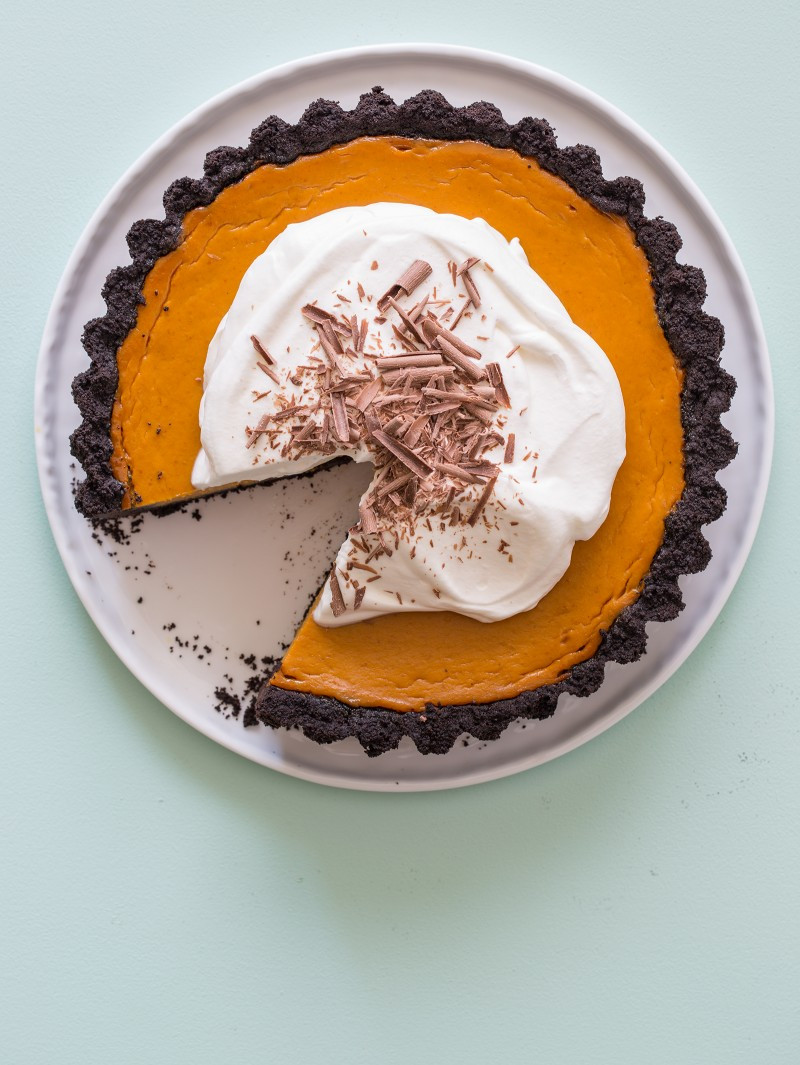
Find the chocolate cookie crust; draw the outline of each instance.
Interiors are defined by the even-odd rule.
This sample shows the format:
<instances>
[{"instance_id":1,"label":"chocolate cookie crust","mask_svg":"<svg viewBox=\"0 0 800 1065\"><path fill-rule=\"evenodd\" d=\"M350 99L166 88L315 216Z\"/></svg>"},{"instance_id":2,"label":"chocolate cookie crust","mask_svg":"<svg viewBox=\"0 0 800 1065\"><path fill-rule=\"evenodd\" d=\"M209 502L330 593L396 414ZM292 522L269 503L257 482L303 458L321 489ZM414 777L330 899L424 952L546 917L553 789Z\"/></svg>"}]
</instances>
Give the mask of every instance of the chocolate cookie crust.
<instances>
[{"instance_id":1,"label":"chocolate cookie crust","mask_svg":"<svg viewBox=\"0 0 800 1065\"><path fill-rule=\"evenodd\" d=\"M565 181L597 209L624 218L648 258L660 325L684 373L681 410L684 440L685 492L665 521L664 538L638 600L620 613L591 659L572 668L564 681L489 704L468 704L401 713L380 708L353 708L334 699L263 685L255 710L262 723L278 727L298 727L310 738L322 744L355 735L370 756L393 749L407 735L422 753L445 753L464 732L483 740L495 739L514 719L551 717L562 692L585 697L600 688L606 663L637 660L646 651L646 622L672 620L684 608L677 577L705 569L711 552L700 528L723 514L726 496L715 475L735 457L736 445L719 418L729 407L736 381L719 365L724 336L722 324L702 310L707 288L702 270L675 261L682 242L675 226L661 218L646 218L642 184L629 176L605 180L596 150L583 144L559 149L553 129L544 119L528 117L511 126L493 104L480 101L462 109L451 106L440 94L427 89L399 105L377 86L350 112L331 101L316 100L294 126L272 115L253 131L247 148L221 147L207 154L202 179L181 178L164 195L165 219L135 222L127 236L132 262L109 273L103 291L108 313L87 323L82 340L92 365L73 382L73 394L84 420L71 439L72 452L82 465L87 479L77 488L76 507L91 520L115 516L125 488L111 473L111 416L118 381L116 352L135 323L144 281L157 259L179 246L185 213L212 202L220 192L263 164L282 165L359 137L389 135L446 140L475 140L517 151Z\"/></svg>"}]
</instances>

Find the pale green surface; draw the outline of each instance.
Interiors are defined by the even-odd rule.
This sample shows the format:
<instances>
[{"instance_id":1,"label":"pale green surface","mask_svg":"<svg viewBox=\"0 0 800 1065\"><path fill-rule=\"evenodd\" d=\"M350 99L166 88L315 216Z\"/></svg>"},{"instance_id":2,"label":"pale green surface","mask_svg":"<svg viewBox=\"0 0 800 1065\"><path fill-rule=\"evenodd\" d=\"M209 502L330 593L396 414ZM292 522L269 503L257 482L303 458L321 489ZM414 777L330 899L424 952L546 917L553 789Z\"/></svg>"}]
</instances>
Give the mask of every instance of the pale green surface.
<instances>
[{"instance_id":1,"label":"pale green surface","mask_svg":"<svg viewBox=\"0 0 800 1065\"><path fill-rule=\"evenodd\" d=\"M798 364L797 175L800 169L796 7L776 0L750 5L645 0L617 5L576 2L438 6L411 0L385 10L358 0L322 8L252 2L109 3L15 2L4 11L2 34L4 239L2 277L4 514L3 693L0 1060L16 1065L287 1063L791 1063L800 1055L798 861L800 781L796 619L798 584ZM767 511L750 563L719 621L686 665L640 709L600 739L549 766L479 788L422 796L385 796L332 791L282 777L217 747L164 710L117 661L79 605L55 552L38 493L30 426L34 361L49 302L72 245L98 202L125 168L174 121L214 93L271 65L315 51L400 38L472 44L518 55L571 76L627 111L679 159L714 204L739 248L760 303L773 359L779 415L776 459Z\"/></svg>"}]
</instances>

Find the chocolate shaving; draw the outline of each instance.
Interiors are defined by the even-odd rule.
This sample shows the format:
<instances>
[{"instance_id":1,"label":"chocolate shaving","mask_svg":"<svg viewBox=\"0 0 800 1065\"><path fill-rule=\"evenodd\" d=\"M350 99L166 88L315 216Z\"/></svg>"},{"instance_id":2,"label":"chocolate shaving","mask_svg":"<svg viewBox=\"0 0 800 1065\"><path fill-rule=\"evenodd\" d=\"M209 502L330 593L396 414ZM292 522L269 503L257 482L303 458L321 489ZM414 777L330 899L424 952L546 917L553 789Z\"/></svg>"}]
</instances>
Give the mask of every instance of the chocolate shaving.
<instances>
[{"instance_id":1,"label":"chocolate shaving","mask_svg":"<svg viewBox=\"0 0 800 1065\"><path fill-rule=\"evenodd\" d=\"M496 410L496 405L495 403L470 394L470 393L451 390L440 389L433 387L423 387L422 391L423 395L442 400L457 400L462 404L466 404L480 409L492 411Z\"/></svg>"},{"instance_id":2,"label":"chocolate shaving","mask_svg":"<svg viewBox=\"0 0 800 1065\"><path fill-rule=\"evenodd\" d=\"M350 442L350 429L348 421L344 397L341 392L331 394L331 403L334 425L337 437L342 443L346 443Z\"/></svg>"},{"instance_id":3,"label":"chocolate shaving","mask_svg":"<svg viewBox=\"0 0 800 1065\"><path fill-rule=\"evenodd\" d=\"M394 417L382 427L384 432L392 436L398 436L403 434L398 432L398 430L403 430L407 427L406 418L401 414L399 414Z\"/></svg>"},{"instance_id":4,"label":"chocolate shaving","mask_svg":"<svg viewBox=\"0 0 800 1065\"><path fill-rule=\"evenodd\" d=\"M449 476L460 480L466 483L480 483L480 478L471 472L467 471L460 467L449 463L437 463L437 470Z\"/></svg>"},{"instance_id":5,"label":"chocolate shaving","mask_svg":"<svg viewBox=\"0 0 800 1065\"><path fill-rule=\"evenodd\" d=\"M494 386L487 380L481 380L472 384L472 387L477 394L486 400L493 400L496 404L497 400Z\"/></svg>"},{"instance_id":6,"label":"chocolate shaving","mask_svg":"<svg viewBox=\"0 0 800 1065\"><path fill-rule=\"evenodd\" d=\"M491 423L491 416L485 407L477 400L464 403L464 407L468 411L477 419L487 426ZM491 410L496 409L492 405Z\"/></svg>"},{"instance_id":7,"label":"chocolate shaving","mask_svg":"<svg viewBox=\"0 0 800 1065\"><path fill-rule=\"evenodd\" d=\"M372 435L375 440L394 455L420 478L425 478L433 472L433 468L402 442L380 430L375 430Z\"/></svg>"},{"instance_id":8,"label":"chocolate shaving","mask_svg":"<svg viewBox=\"0 0 800 1065\"><path fill-rule=\"evenodd\" d=\"M363 413L380 392L382 387L380 379L376 378L367 383L355 398L354 403L355 407Z\"/></svg>"},{"instance_id":9,"label":"chocolate shaving","mask_svg":"<svg viewBox=\"0 0 800 1065\"><path fill-rule=\"evenodd\" d=\"M477 463L467 462L463 468L468 472L480 479L495 478L499 475L499 468L496 464L490 463Z\"/></svg>"},{"instance_id":10,"label":"chocolate shaving","mask_svg":"<svg viewBox=\"0 0 800 1065\"><path fill-rule=\"evenodd\" d=\"M494 489L497 477L495 477L487 483L482 492L477 502L475 507L468 517L467 522L470 526L474 526L477 522L487 503Z\"/></svg>"},{"instance_id":11,"label":"chocolate shaving","mask_svg":"<svg viewBox=\"0 0 800 1065\"><path fill-rule=\"evenodd\" d=\"M424 413L415 418L404 435L404 441L408 446L413 447L418 443L421 433L430 420L430 414Z\"/></svg>"},{"instance_id":12,"label":"chocolate shaving","mask_svg":"<svg viewBox=\"0 0 800 1065\"><path fill-rule=\"evenodd\" d=\"M506 443L504 458L504 462L508 464L512 463L514 459L515 447L515 433L509 433Z\"/></svg>"},{"instance_id":13,"label":"chocolate shaving","mask_svg":"<svg viewBox=\"0 0 800 1065\"><path fill-rule=\"evenodd\" d=\"M357 611L361 606L366 593L366 587L362 586L356 588L353 607L354 611Z\"/></svg>"},{"instance_id":14,"label":"chocolate shaving","mask_svg":"<svg viewBox=\"0 0 800 1065\"><path fill-rule=\"evenodd\" d=\"M316 432L318 427L313 418L308 418L307 420L298 432L294 434L294 440L297 442L303 442L311 438Z\"/></svg>"},{"instance_id":15,"label":"chocolate shaving","mask_svg":"<svg viewBox=\"0 0 800 1065\"><path fill-rule=\"evenodd\" d=\"M459 409L462 405L461 401L456 401L445 401L438 403L428 405L427 409L427 413L433 415L447 412L447 411Z\"/></svg>"},{"instance_id":16,"label":"chocolate shaving","mask_svg":"<svg viewBox=\"0 0 800 1065\"><path fill-rule=\"evenodd\" d=\"M275 361L267 350L255 335L251 335L250 339L256 351L261 357L267 365L273 365Z\"/></svg>"},{"instance_id":17,"label":"chocolate shaving","mask_svg":"<svg viewBox=\"0 0 800 1065\"><path fill-rule=\"evenodd\" d=\"M454 347L464 355L475 360L481 360L482 356L480 352L468 344L459 336L433 319L429 316L421 326L427 342L432 344L437 336L442 336Z\"/></svg>"},{"instance_id":18,"label":"chocolate shaving","mask_svg":"<svg viewBox=\"0 0 800 1065\"><path fill-rule=\"evenodd\" d=\"M452 326L454 329L471 304L471 300L469 296L463 302L461 307L452 321Z\"/></svg>"},{"instance_id":19,"label":"chocolate shaving","mask_svg":"<svg viewBox=\"0 0 800 1065\"><path fill-rule=\"evenodd\" d=\"M430 346L434 343L442 328L430 312L421 323L421 329L425 340Z\"/></svg>"},{"instance_id":20,"label":"chocolate shaving","mask_svg":"<svg viewBox=\"0 0 800 1065\"><path fill-rule=\"evenodd\" d=\"M399 305L393 297L387 295L387 305L392 307L401 319L407 330L411 333L415 340L424 343L423 335L417 327L414 321L400 304Z\"/></svg>"},{"instance_id":21,"label":"chocolate shaving","mask_svg":"<svg viewBox=\"0 0 800 1065\"><path fill-rule=\"evenodd\" d=\"M366 564L353 560L348 563L348 565L354 568L374 574L379 573L374 568Z\"/></svg>"},{"instance_id":22,"label":"chocolate shaving","mask_svg":"<svg viewBox=\"0 0 800 1065\"><path fill-rule=\"evenodd\" d=\"M487 369L489 380L493 386L498 400L503 407L511 408L511 402L507 391L504 382L501 369L498 363L492 363L487 365Z\"/></svg>"},{"instance_id":23,"label":"chocolate shaving","mask_svg":"<svg viewBox=\"0 0 800 1065\"><path fill-rule=\"evenodd\" d=\"M331 593L331 610L335 618L345 613L347 608L344 600L336 573L335 567L332 567L329 577L329 582Z\"/></svg>"},{"instance_id":24,"label":"chocolate shaving","mask_svg":"<svg viewBox=\"0 0 800 1065\"><path fill-rule=\"evenodd\" d=\"M292 416L299 412L304 412L308 409L303 405L292 405L272 414L272 421L280 421ZM267 414L265 417L269 417Z\"/></svg>"},{"instance_id":25,"label":"chocolate shaving","mask_svg":"<svg viewBox=\"0 0 800 1065\"><path fill-rule=\"evenodd\" d=\"M253 447L260 437L266 430L270 422L270 415L267 414L262 417L254 429L250 431L250 435L246 447L249 448Z\"/></svg>"},{"instance_id":26,"label":"chocolate shaving","mask_svg":"<svg viewBox=\"0 0 800 1065\"><path fill-rule=\"evenodd\" d=\"M313 304L306 304L301 310L302 315L317 325L326 322L331 323L336 321L336 317L332 313L322 309Z\"/></svg>"},{"instance_id":27,"label":"chocolate shaving","mask_svg":"<svg viewBox=\"0 0 800 1065\"><path fill-rule=\"evenodd\" d=\"M323 321L319 327L323 336L327 339L335 354L343 354L343 350L338 332L334 330L332 323L329 321Z\"/></svg>"},{"instance_id":28,"label":"chocolate shaving","mask_svg":"<svg viewBox=\"0 0 800 1065\"><path fill-rule=\"evenodd\" d=\"M430 297L427 294L423 299L412 308L408 313L409 317L412 322L416 323L426 308Z\"/></svg>"},{"instance_id":29,"label":"chocolate shaving","mask_svg":"<svg viewBox=\"0 0 800 1065\"><path fill-rule=\"evenodd\" d=\"M408 352L413 353L418 350L414 345L411 339L404 335L398 327L392 322L392 331L403 347Z\"/></svg>"},{"instance_id":30,"label":"chocolate shaving","mask_svg":"<svg viewBox=\"0 0 800 1065\"><path fill-rule=\"evenodd\" d=\"M337 367L338 365L336 357L337 352L327 335L319 327L318 333L320 344L328 360L330 366Z\"/></svg>"},{"instance_id":31,"label":"chocolate shaving","mask_svg":"<svg viewBox=\"0 0 800 1065\"><path fill-rule=\"evenodd\" d=\"M364 420L366 428L369 434L372 434L375 430L380 428L380 421L370 406L364 412Z\"/></svg>"},{"instance_id":32,"label":"chocolate shaving","mask_svg":"<svg viewBox=\"0 0 800 1065\"><path fill-rule=\"evenodd\" d=\"M280 380L274 370L263 361L259 360L257 363L258 368L277 384L280 384Z\"/></svg>"},{"instance_id":33,"label":"chocolate shaving","mask_svg":"<svg viewBox=\"0 0 800 1065\"><path fill-rule=\"evenodd\" d=\"M379 498L392 492L404 486L412 481L414 475L410 472L392 479L386 484L381 486L378 492Z\"/></svg>"},{"instance_id":34,"label":"chocolate shaving","mask_svg":"<svg viewBox=\"0 0 800 1065\"><path fill-rule=\"evenodd\" d=\"M469 257L466 261L459 266L456 271L456 276L460 276L465 272L470 270L481 261L480 259L475 257Z\"/></svg>"},{"instance_id":35,"label":"chocolate shaving","mask_svg":"<svg viewBox=\"0 0 800 1065\"><path fill-rule=\"evenodd\" d=\"M375 514L372 508L365 503L362 503L359 509L360 523L362 531L368 534L378 532L378 526Z\"/></svg>"}]
</instances>

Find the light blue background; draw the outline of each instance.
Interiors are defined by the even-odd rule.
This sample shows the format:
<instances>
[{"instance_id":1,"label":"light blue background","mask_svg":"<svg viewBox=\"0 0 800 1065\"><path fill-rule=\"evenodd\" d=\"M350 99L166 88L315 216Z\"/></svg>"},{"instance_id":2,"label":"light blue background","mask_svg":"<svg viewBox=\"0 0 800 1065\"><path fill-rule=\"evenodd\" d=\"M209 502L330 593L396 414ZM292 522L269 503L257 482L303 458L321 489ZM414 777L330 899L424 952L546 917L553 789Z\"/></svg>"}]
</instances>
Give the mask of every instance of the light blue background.
<instances>
[{"instance_id":1,"label":"light blue background","mask_svg":"<svg viewBox=\"0 0 800 1065\"><path fill-rule=\"evenodd\" d=\"M798 583L798 174L800 170L796 4L771 0L752 5L644 0L611 5L584 0L377 4L273 4L253 0L123 4L16 0L5 8L0 33L3 126L2 313L3 625L0 1060L16 1065L287 1063L787 1063L800 1061L800 915L798 911L800 784L797 611ZM719 621L681 671L632 716L593 743L545 767L479 788L431 795L387 796L332 791L279 776L217 747L164 710L119 664L81 608L59 562L38 494L30 424L34 364L46 312L68 254L93 209L125 168L164 130L207 97L273 64L316 51L374 42L418 39L478 45L530 59L583 83L629 113L680 161L715 205L743 258L761 307L774 365L779 417L776 460L765 518L749 564Z\"/></svg>"}]
</instances>

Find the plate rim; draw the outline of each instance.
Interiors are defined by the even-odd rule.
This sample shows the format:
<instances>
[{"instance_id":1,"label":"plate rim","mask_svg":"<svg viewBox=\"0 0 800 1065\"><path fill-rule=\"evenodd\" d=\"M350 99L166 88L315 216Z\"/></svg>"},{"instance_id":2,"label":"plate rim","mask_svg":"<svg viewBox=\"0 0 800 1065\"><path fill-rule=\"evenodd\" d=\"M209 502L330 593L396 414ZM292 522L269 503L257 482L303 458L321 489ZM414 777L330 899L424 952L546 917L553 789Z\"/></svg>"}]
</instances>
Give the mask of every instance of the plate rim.
<instances>
[{"instance_id":1,"label":"plate rim","mask_svg":"<svg viewBox=\"0 0 800 1065\"><path fill-rule=\"evenodd\" d=\"M204 101L164 132L124 171L91 215L65 264L48 312L37 359L34 392L34 433L39 483L51 531L68 576L85 609L107 643L130 672L170 711L207 737L258 764L315 783L354 790L404 792L435 791L467 786L506 777L558 758L597 737L637 708L680 668L712 627L741 575L753 545L764 510L774 450L775 421L774 388L765 333L751 285L738 252L715 210L694 181L657 140L624 112L593 91L555 71L535 63L493 51L464 46L427 43L367 45L323 52L291 60L249 77ZM45 417L47 355L54 345L59 314L75 272L90 249L94 237L130 186L176 143L183 134L238 99L322 67L385 56L412 62L419 57L459 60L527 78L577 102L637 141L687 194L713 232L736 275L753 335L758 366L763 376L763 441L756 484L742 535L726 574L708 597L704 612L677 655L659 668L651 679L603 717L549 748L496 766L459 773L457 777L418 781L373 780L322 771L277 760L272 753L247 746L238 734L223 732L173 706L156 678L143 679L130 659L126 642L104 631L90 586L69 549L67 530L59 521L55 478L48 475L48 436Z\"/></svg>"}]
</instances>

